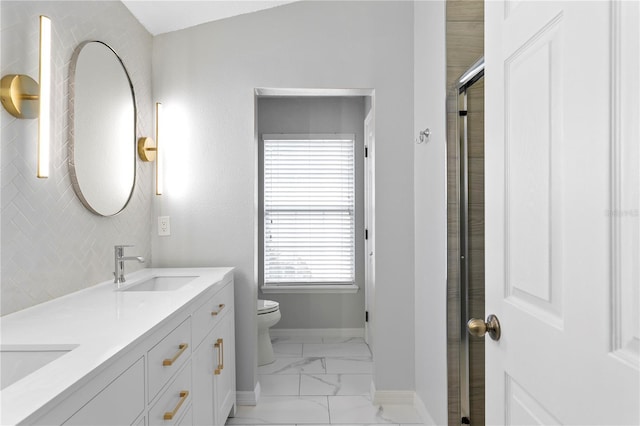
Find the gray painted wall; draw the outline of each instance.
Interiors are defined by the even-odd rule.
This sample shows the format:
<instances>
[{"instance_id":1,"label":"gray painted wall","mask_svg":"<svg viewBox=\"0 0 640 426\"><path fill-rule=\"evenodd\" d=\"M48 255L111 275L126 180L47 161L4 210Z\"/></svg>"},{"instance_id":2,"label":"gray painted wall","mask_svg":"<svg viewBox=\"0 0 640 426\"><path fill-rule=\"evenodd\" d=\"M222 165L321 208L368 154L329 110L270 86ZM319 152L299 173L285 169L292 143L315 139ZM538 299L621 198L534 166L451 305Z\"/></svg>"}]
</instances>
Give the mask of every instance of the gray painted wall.
<instances>
[{"instance_id":1,"label":"gray painted wall","mask_svg":"<svg viewBox=\"0 0 640 426\"><path fill-rule=\"evenodd\" d=\"M151 250L151 221L153 164L138 162L136 183L133 196L127 208L117 216L107 218L94 215L83 207L72 188L68 170L68 127L70 123L67 109L69 65L73 51L81 41L93 39L104 41L118 52L128 70L134 86L137 104L137 136L151 135L153 124L151 97L151 36L120 2L1 1L1 74L27 74L38 79L38 54L39 14L51 17L53 30L52 53L53 60L52 95L51 173L49 179L36 179L37 120L16 119L0 107L2 164L1 171L1 315L7 314L96 284L113 278L113 246L117 244L136 244L130 253L144 256L150 266ZM127 272L142 269L144 265L128 263Z\"/></svg>"},{"instance_id":2,"label":"gray painted wall","mask_svg":"<svg viewBox=\"0 0 640 426\"><path fill-rule=\"evenodd\" d=\"M266 294L259 293L259 297L279 301L282 318L274 328L364 328L365 293L364 288L364 243L362 237L364 233L363 154L363 146L364 98L260 98L258 102L258 134L289 133L340 133L355 134L356 186L356 271L356 283L361 289L355 294ZM263 257L260 251L259 260L259 285L263 284ZM263 246L262 220L260 220L259 235L259 247Z\"/></svg>"},{"instance_id":3,"label":"gray painted wall","mask_svg":"<svg viewBox=\"0 0 640 426\"><path fill-rule=\"evenodd\" d=\"M445 1L418 1L414 3L415 61L414 135L416 139L420 131L428 127L431 131L430 140L426 143L414 145L415 209L415 387L417 397L422 401L434 424L447 425L447 361L446 340L447 336L446 293L447 266L446 255L447 242L446 189L446 130L445 7Z\"/></svg>"},{"instance_id":4,"label":"gray painted wall","mask_svg":"<svg viewBox=\"0 0 640 426\"><path fill-rule=\"evenodd\" d=\"M155 99L164 103L168 123L176 128L166 163L166 192L155 203L155 215L170 215L172 236L153 238L154 266L236 265L237 384L240 391L252 391L257 383L256 350L257 248L257 153L254 88L261 87L327 88L375 88L376 128L376 224L377 262L376 313L377 317L374 377L379 390L414 389L414 325L413 91L413 2L316 2L310 1L291 4L154 37L153 83Z\"/></svg>"}]
</instances>

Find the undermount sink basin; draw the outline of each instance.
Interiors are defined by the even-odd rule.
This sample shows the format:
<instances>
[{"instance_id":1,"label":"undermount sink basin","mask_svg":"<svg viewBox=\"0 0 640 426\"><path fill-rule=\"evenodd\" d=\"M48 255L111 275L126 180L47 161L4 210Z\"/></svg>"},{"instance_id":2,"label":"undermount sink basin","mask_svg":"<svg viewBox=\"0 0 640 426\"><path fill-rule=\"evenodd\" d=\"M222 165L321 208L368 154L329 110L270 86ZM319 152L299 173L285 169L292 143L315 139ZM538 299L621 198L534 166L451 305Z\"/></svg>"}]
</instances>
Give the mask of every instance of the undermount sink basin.
<instances>
[{"instance_id":1,"label":"undermount sink basin","mask_svg":"<svg viewBox=\"0 0 640 426\"><path fill-rule=\"evenodd\" d=\"M197 278L197 276L157 276L120 288L121 291L175 291Z\"/></svg>"},{"instance_id":2,"label":"undermount sink basin","mask_svg":"<svg viewBox=\"0 0 640 426\"><path fill-rule=\"evenodd\" d=\"M75 349L79 345L0 345L0 389L3 389L18 381L55 360Z\"/></svg>"}]
</instances>

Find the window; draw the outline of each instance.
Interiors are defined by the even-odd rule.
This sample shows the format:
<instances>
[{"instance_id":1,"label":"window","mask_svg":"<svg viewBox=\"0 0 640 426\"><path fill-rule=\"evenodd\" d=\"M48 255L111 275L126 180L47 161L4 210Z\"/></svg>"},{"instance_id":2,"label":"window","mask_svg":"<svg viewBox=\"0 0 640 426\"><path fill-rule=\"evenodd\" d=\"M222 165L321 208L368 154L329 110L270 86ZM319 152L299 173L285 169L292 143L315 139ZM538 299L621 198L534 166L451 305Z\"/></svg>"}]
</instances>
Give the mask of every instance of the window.
<instances>
[{"instance_id":1,"label":"window","mask_svg":"<svg viewBox=\"0 0 640 426\"><path fill-rule=\"evenodd\" d=\"M263 135L264 159L264 286L342 284L355 284L355 178L354 135L281 135Z\"/></svg>"}]
</instances>

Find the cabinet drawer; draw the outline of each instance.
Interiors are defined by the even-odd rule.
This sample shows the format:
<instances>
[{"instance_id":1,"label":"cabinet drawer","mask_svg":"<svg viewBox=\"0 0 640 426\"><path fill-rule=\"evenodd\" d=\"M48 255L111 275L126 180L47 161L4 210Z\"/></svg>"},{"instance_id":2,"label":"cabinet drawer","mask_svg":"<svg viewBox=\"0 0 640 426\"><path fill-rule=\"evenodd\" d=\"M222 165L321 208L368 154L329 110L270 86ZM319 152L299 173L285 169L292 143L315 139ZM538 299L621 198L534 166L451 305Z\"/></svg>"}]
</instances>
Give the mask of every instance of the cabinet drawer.
<instances>
[{"instance_id":1,"label":"cabinet drawer","mask_svg":"<svg viewBox=\"0 0 640 426\"><path fill-rule=\"evenodd\" d=\"M182 419L186 412L190 410L191 406L192 391L191 380L191 361L189 360L185 368L178 374L176 378L167 388L158 399L149 412L149 425L163 425L161 426L176 425Z\"/></svg>"},{"instance_id":2,"label":"cabinet drawer","mask_svg":"<svg viewBox=\"0 0 640 426\"><path fill-rule=\"evenodd\" d=\"M219 321L227 312L232 310L234 301L233 287L232 283L228 283L219 291L210 298L199 308L193 313L193 339L194 347L197 347L208 333Z\"/></svg>"},{"instance_id":3,"label":"cabinet drawer","mask_svg":"<svg viewBox=\"0 0 640 426\"><path fill-rule=\"evenodd\" d=\"M144 396L144 363L142 357L110 383L92 399L66 421L64 425L87 425L91 424L98 425L129 425L138 417L145 407Z\"/></svg>"},{"instance_id":4,"label":"cabinet drawer","mask_svg":"<svg viewBox=\"0 0 640 426\"><path fill-rule=\"evenodd\" d=\"M191 327L190 318L188 318L172 331L148 352L148 371L149 401L152 401L164 385L185 363L189 359L191 352Z\"/></svg>"},{"instance_id":5,"label":"cabinet drawer","mask_svg":"<svg viewBox=\"0 0 640 426\"><path fill-rule=\"evenodd\" d=\"M189 407L183 418L181 419L179 424L177 425L180 426L194 426L193 419L193 410L192 406L189 406ZM196 425L199 426L201 425Z\"/></svg>"}]
</instances>

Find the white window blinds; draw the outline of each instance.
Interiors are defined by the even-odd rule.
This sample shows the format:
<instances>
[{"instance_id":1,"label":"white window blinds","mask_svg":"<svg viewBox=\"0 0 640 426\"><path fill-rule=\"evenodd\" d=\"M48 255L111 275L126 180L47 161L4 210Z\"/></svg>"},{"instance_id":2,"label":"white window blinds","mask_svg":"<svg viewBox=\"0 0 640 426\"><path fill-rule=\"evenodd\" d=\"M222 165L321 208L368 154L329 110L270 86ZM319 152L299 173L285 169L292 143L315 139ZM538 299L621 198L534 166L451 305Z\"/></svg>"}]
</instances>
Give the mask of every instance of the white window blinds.
<instances>
[{"instance_id":1,"label":"white window blinds","mask_svg":"<svg viewBox=\"0 0 640 426\"><path fill-rule=\"evenodd\" d=\"M309 284L353 284L355 272L355 240L354 135L263 135L264 157L264 285Z\"/></svg>"}]
</instances>

